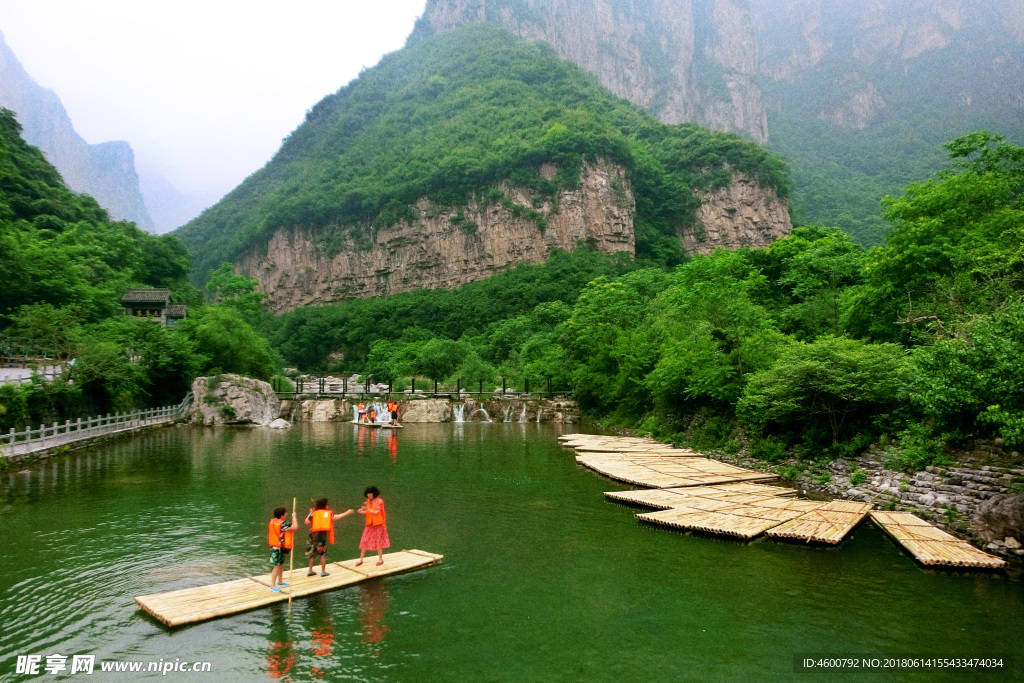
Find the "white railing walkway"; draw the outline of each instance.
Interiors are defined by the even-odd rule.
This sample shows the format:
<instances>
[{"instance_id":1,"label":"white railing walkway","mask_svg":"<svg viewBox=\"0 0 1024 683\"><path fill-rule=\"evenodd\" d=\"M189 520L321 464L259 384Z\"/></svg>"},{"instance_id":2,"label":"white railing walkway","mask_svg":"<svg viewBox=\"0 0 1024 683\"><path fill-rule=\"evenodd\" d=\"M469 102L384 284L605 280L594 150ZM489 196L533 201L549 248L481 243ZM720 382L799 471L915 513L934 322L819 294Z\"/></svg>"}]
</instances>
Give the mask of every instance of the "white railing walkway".
<instances>
[{"instance_id":1,"label":"white railing walkway","mask_svg":"<svg viewBox=\"0 0 1024 683\"><path fill-rule=\"evenodd\" d=\"M176 405L94 417L84 419L80 418L73 422L68 420L62 424L55 422L50 426L41 425L37 428L29 428L19 431L12 429L6 434L0 434L0 457L9 457L20 456L50 449L62 445L106 435L132 431L145 427L173 421L185 415L191 405L192 396L190 392L182 402Z\"/></svg>"}]
</instances>

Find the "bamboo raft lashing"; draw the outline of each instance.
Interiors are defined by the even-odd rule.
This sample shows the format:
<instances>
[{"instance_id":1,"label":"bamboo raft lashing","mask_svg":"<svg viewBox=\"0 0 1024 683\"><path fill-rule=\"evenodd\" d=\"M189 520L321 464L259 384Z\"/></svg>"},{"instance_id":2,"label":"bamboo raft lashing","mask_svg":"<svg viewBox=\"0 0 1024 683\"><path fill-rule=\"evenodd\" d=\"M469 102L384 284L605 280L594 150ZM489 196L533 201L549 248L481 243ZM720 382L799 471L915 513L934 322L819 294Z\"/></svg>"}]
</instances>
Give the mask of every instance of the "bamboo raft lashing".
<instances>
[{"instance_id":1,"label":"bamboo raft lashing","mask_svg":"<svg viewBox=\"0 0 1024 683\"><path fill-rule=\"evenodd\" d=\"M705 458L682 458L617 454L595 454L576 455L577 462L611 478L639 486L654 488L669 488L721 484L733 482L771 481L777 479L777 475L745 469Z\"/></svg>"},{"instance_id":2,"label":"bamboo raft lashing","mask_svg":"<svg viewBox=\"0 0 1024 683\"><path fill-rule=\"evenodd\" d=\"M970 567L974 568L1001 569L1007 566L1007 561L979 550L967 542L943 531L910 513L871 511L871 519L889 535L912 554L916 560L928 566Z\"/></svg>"},{"instance_id":3,"label":"bamboo raft lashing","mask_svg":"<svg viewBox=\"0 0 1024 683\"><path fill-rule=\"evenodd\" d=\"M301 597L348 586L374 578L387 576L439 564L444 556L418 550L405 550L398 552L383 554L384 564L378 567L375 560L371 560L356 568L354 560L328 563L329 576L323 578L318 574L308 578L304 569L294 577L289 588L282 588L280 593L270 591L270 574L204 586L136 597L135 602L153 617L168 626L179 626L229 615L288 600L290 596Z\"/></svg>"}]
</instances>

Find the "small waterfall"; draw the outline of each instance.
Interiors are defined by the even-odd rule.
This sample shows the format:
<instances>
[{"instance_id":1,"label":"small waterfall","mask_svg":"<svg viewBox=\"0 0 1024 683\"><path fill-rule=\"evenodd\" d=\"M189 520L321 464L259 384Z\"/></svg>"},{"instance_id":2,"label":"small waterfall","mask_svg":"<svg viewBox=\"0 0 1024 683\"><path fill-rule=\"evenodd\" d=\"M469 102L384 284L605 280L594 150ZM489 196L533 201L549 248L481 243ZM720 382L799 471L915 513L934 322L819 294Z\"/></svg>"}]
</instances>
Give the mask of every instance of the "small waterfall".
<instances>
[{"instance_id":1,"label":"small waterfall","mask_svg":"<svg viewBox=\"0 0 1024 683\"><path fill-rule=\"evenodd\" d=\"M526 422L526 413L527 407L525 403L524 401L522 408L522 411L517 422L522 423Z\"/></svg>"},{"instance_id":2,"label":"small waterfall","mask_svg":"<svg viewBox=\"0 0 1024 683\"><path fill-rule=\"evenodd\" d=\"M510 415L512 407L511 405L502 408L502 421L506 423L510 422Z\"/></svg>"},{"instance_id":3,"label":"small waterfall","mask_svg":"<svg viewBox=\"0 0 1024 683\"><path fill-rule=\"evenodd\" d=\"M376 418L375 422L378 424L387 424L390 420L390 412L385 417L386 405L375 401L372 406L376 413Z\"/></svg>"},{"instance_id":4,"label":"small waterfall","mask_svg":"<svg viewBox=\"0 0 1024 683\"><path fill-rule=\"evenodd\" d=\"M540 423L541 422L542 408L538 406L536 419L536 423Z\"/></svg>"},{"instance_id":5,"label":"small waterfall","mask_svg":"<svg viewBox=\"0 0 1024 683\"><path fill-rule=\"evenodd\" d=\"M483 413L484 417L484 422L491 423L492 421L489 415L485 409L479 407L473 414L479 413Z\"/></svg>"},{"instance_id":6,"label":"small waterfall","mask_svg":"<svg viewBox=\"0 0 1024 683\"><path fill-rule=\"evenodd\" d=\"M353 416L352 419L353 422L358 422L359 418L358 404L353 404L352 407Z\"/></svg>"},{"instance_id":7,"label":"small waterfall","mask_svg":"<svg viewBox=\"0 0 1024 683\"><path fill-rule=\"evenodd\" d=\"M454 416L454 422L459 423L464 422L464 416L465 404L460 404L462 405L453 406Z\"/></svg>"}]
</instances>

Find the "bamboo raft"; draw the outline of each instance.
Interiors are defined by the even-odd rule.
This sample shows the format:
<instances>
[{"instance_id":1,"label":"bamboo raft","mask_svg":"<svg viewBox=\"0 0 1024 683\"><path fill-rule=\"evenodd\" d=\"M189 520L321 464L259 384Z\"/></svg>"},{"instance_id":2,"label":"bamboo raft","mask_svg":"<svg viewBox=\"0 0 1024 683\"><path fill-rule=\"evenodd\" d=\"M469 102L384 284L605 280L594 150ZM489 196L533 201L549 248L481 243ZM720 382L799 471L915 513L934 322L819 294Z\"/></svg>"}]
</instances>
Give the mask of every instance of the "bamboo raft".
<instances>
[{"instance_id":1,"label":"bamboo raft","mask_svg":"<svg viewBox=\"0 0 1024 683\"><path fill-rule=\"evenodd\" d=\"M695 497L716 497L722 499L747 494L781 497L791 497L795 495L795 490L759 484L741 482L719 485L691 487L605 492L605 496L613 500L660 509L685 506L687 499Z\"/></svg>"},{"instance_id":2,"label":"bamboo raft","mask_svg":"<svg viewBox=\"0 0 1024 683\"><path fill-rule=\"evenodd\" d=\"M872 508L872 504L841 500L834 500L823 504L801 516L766 530L766 535L770 537L794 539L832 544L838 544L861 521Z\"/></svg>"},{"instance_id":3,"label":"bamboo raft","mask_svg":"<svg viewBox=\"0 0 1024 683\"><path fill-rule=\"evenodd\" d=\"M895 512L872 511L870 515L872 520L901 545L918 561L923 565L1001 569L1007 566L1006 561L977 549L969 543L939 529L930 523L909 513Z\"/></svg>"},{"instance_id":4,"label":"bamboo raft","mask_svg":"<svg viewBox=\"0 0 1024 683\"><path fill-rule=\"evenodd\" d=\"M749 540L782 523L802 516L822 505L816 502L768 496L743 494L727 499L690 497L684 507L676 507L656 512L636 514L637 518L644 521L677 528L731 536Z\"/></svg>"},{"instance_id":5,"label":"bamboo raft","mask_svg":"<svg viewBox=\"0 0 1024 683\"><path fill-rule=\"evenodd\" d=\"M626 454L581 454L576 456L577 462L606 476L638 486L653 488L671 488L710 485L738 482L769 481L777 479L777 475L749 470L702 457L676 458L671 456Z\"/></svg>"},{"instance_id":6,"label":"bamboo raft","mask_svg":"<svg viewBox=\"0 0 1024 683\"><path fill-rule=\"evenodd\" d=\"M400 573L439 564L444 556L417 550L404 550L383 555L384 565L376 566L376 558L370 558L359 567L355 567L356 560L328 563L328 577L315 576L307 577L305 566L294 572L290 588L282 588L280 593L271 592L269 574L204 586L136 597L135 602L154 618L171 627L194 623L237 613L289 600L289 589L292 597L301 597L348 586L371 579Z\"/></svg>"}]
</instances>

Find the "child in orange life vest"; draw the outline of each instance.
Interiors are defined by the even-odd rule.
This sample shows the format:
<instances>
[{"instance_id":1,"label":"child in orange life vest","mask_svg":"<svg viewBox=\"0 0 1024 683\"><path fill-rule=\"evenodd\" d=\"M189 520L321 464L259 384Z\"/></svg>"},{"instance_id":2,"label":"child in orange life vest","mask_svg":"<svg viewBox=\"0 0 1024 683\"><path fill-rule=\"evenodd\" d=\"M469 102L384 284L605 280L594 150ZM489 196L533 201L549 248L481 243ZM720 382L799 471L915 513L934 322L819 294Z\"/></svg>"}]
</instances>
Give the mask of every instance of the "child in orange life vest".
<instances>
[{"instance_id":1,"label":"child in orange life vest","mask_svg":"<svg viewBox=\"0 0 1024 683\"><path fill-rule=\"evenodd\" d=\"M366 414L366 408L364 403L360 402L357 409L358 411L358 422L366 422L367 415Z\"/></svg>"},{"instance_id":2,"label":"child in orange life vest","mask_svg":"<svg viewBox=\"0 0 1024 683\"><path fill-rule=\"evenodd\" d=\"M286 586L290 585L282 581L283 575L283 561L291 551L293 547L294 528L298 526L294 512L290 523L285 519L287 511L286 507L277 507L273 513L273 517L269 523L268 541L271 548L271 591L280 592L278 586Z\"/></svg>"},{"instance_id":3,"label":"child in orange life vest","mask_svg":"<svg viewBox=\"0 0 1024 683\"><path fill-rule=\"evenodd\" d=\"M377 415L375 410L372 407L369 411L369 422L371 423L375 423Z\"/></svg>"},{"instance_id":4,"label":"child in orange life vest","mask_svg":"<svg viewBox=\"0 0 1024 683\"><path fill-rule=\"evenodd\" d=\"M364 493L367 502L357 511L365 517L365 527L359 544L360 550L360 559L356 562L356 566L362 565L366 550L376 550L379 558L377 565L383 565L382 549L391 547L386 526L386 513L383 500L379 496L379 490L374 486L369 486Z\"/></svg>"},{"instance_id":5,"label":"child in orange life vest","mask_svg":"<svg viewBox=\"0 0 1024 683\"><path fill-rule=\"evenodd\" d=\"M317 501L305 520L305 524L311 527L307 552L309 559L307 576L314 576L313 566L315 559L319 555L321 567L321 576L325 577L330 575L326 571L326 560L327 546L334 543L334 522L353 513L351 509L336 515L328 506L328 500L324 498Z\"/></svg>"}]
</instances>

